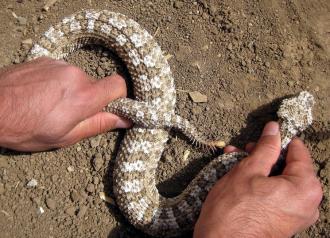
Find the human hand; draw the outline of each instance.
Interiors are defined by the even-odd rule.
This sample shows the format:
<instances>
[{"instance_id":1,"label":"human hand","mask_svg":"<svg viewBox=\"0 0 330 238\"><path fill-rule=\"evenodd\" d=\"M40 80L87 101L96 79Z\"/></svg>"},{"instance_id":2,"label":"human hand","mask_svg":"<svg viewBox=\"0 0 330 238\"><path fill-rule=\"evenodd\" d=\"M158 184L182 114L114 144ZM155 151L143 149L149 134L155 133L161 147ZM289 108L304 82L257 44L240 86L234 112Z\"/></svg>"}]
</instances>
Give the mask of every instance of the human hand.
<instances>
[{"instance_id":1,"label":"human hand","mask_svg":"<svg viewBox=\"0 0 330 238\"><path fill-rule=\"evenodd\" d=\"M246 149L250 154L217 182L208 195L204 204L199 218L195 226L194 238L249 237L289 237L315 223L319 216L318 206L322 198L322 189L314 171L312 161L307 148L299 139L295 139L289 144L286 160L286 165L281 175L272 177L268 176L280 153L280 136L277 122L270 122L265 127L261 137L256 145L248 145ZM226 147L225 152L238 151L233 147Z\"/></svg>"},{"instance_id":2,"label":"human hand","mask_svg":"<svg viewBox=\"0 0 330 238\"><path fill-rule=\"evenodd\" d=\"M22 151L38 151L67 146L75 143L82 139L116 128L125 128L130 127L131 123L113 114L101 111L105 106L114 99L126 96L126 85L124 80L118 75L107 77L102 80L95 81L80 69L63 61L58 61L44 57L33 61L4 69L0 70L0 146Z\"/></svg>"}]
</instances>

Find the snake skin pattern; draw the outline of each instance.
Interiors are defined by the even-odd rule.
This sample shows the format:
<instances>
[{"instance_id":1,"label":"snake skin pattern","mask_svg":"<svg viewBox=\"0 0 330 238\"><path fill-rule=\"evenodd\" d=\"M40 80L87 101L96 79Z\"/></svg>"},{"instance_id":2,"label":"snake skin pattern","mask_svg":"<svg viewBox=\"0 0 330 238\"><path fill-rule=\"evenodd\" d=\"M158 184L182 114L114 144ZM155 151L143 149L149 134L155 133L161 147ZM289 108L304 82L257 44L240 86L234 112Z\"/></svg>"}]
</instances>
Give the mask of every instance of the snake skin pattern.
<instances>
[{"instance_id":1,"label":"snake skin pattern","mask_svg":"<svg viewBox=\"0 0 330 238\"><path fill-rule=\"evenodd\" d=\"M200 212L202 204L207 194L215 182L240 160L245 157L247 153L239 153L225 154L213 160L196 176L185 190L178 196L174 198L166 198L161 196L156 187L156 170L165 145L168 138L168 130L175 127L192 140L204 145L212 147L214 143L205 141L188 121L175 114L176 93L170 67L160 48L151 35L133 20L121 14L105 10L84 10L65 18L58 24L49 28L38 42L34 44L27 58L29 60L44 56L60 59L64 58L70 53L88 44L99 44L112 49L121 57L127 66L133 81L135 99L119 99L109 104L108 108L112 112L130 119L135 123L134 127L128 130L123 140L115 163L114 174L114 190L117 204L122 212L131 224L152 236L165 237L177 236L186 231L192 229ZM313 104L313 98L308 92L301 92L298 97L285 100L279 111L283 143L282 143L283 150L294 135L307 127L312 121L311 111Z\"/></svg>"}]
</instances>

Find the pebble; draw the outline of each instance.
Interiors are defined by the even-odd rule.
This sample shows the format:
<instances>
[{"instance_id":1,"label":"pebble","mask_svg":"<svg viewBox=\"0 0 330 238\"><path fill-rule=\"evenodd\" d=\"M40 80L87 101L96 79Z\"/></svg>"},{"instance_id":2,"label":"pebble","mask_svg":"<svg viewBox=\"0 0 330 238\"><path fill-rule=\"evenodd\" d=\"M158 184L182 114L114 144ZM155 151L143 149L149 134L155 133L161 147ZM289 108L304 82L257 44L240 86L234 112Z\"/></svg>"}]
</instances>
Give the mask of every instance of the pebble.
<instances>
[{"instance_id":1,"label":"pebble","mask_svg":"<svg viewBox=\"0 0 330 238\"><path fill-rule=\"evenodd\" d=\"M94 177L93 179L93 183L94 185L98 185L100 180L99 179L98 177Z\"/></svg>"},{"instance_id":2,"label":"pebble","mask_svg":"<svg viewBox=\"0 0 330 238\"><path fill-rule=\"evenodd\" d=\"M27 183L27 187L28 187L32 188L37 186L38 184L37 180L36 179L32 179Z\"/></svg>"},{"instance_id":3,"label":"pebble","mask_svg":"<svg viewBox=\"0 0 330 238\"><path fill-rule=\"evenodd\" d=\"M1 195L5 192L5 188L3 183L0 183L0 195Z\"/></svg>"},{"instance_id":4,"label":"pebble","mask_svg":"<svg viewBox=\"0 0 330 238\"><path fill-rule=\"evenodd\" d=\"M23 17L19 16L18 15L17 20L20 26L21 25L26 25L27 23L27 19Z\"/></svg>"},{"instance_id":5,"label":"pebble","mask_svg":"<svg viewBox=\"0 0 330 238\"><path fill-rule=\"evenodd\" d=\"M72 201L75 202L79 201L81 198L81 197L78 192L74 190L75 191L72 191L70 196Z\"/></svg>"},{"instance_id":6,"label":"pebble","mask_svg":"<svg viewBox=\"0 0 330 238\"><path fill-rule=\"evenodd\" d=\"M101 140L101 136L96 136L98 137L93 138L90 140L90 144L92 148L95 148L99 146Z\"/></svg>"},{"instance_id":7,"label":"pebble","mask_svg":"<svg viewBox=\"0 0 330 238\"><path fill-rule=\"evenodd\" d=\"M6 157L0 155L0 168L8 168L9 166L8 162Z\"/></svg>"},{"instance_id":8,"label":"pebble","mask_svg":"<svg viewBox=\"0 0 330 238\"><path fill-rule=\"evenodd\" d=\"M56 204L55 200L51 199L52 198L47 198L46 200L46 204L49 209L54 210L56 208Z\"/></svg>"},{"instance_id":9,"label":"pebble","mask_svg":"<svg viewBox=\"0 0 330 238\"><path fill-rule=\"evenodd\" d=\"M96 171L98 171L103 167L104 161L102 157L101 153L97 153L95 156L95 158L93 160L93 166Z\"/></svg>"},{"instance_id":10,"label":"pebble","mask_svg":"<svg viewBox=\"0 0 330 238\"><path fill-rule=\"evenodd\" d=\"M88 207L84 205L80 207L78 214L77 213L78 218L82 218L85 214L87 210Z\"/></svg>"},{"instance_id":11,"label":"pebble","mask_svg":"<svg viewBox=\"0 0 330 238\"><path fill-rule=\"evenodd\" d=\"M202 94L201 93L197 91L192 91L194 92L189 92L189 95L193 102L198 103L203 103L207 102L207 96Z\"/></svg>"},{"instance_id":12,"label":"pebble","mask_svg":"<svg viewBox=\"0 0 330 238\"><path fill-rule=\"evenodd\" d=\"M58 179L58 175L55 174L51 176L51 179L54 184Z\"/></svg>"},{"instance_id":13,"label":"pebble","mask_svg":"<svg viewBox=\"0 0 330 238\"><path fill-rule=\"evenodd\" d=\"M28 45L29 46L33 44L33 40L30 38L28 39L26 39L21 42L23 45Z\"/></svg>"},{"instance_id":14,"label":"pebble","mask_svg":"<svg viewBox=\"0 0 330 238\"><path fill-rule=\"evenodd\" d=\"M67 168L68 172L74 172L74 167L72 166L68 166Z\"/></svg>"},{"instance_id":15,"label":"pebble","mask_svg":"<svg viewBox=\"0 0 330 238\"><path fill-rule=\"evenodd\" d=\"M173 7L177 9L182 8L183 4L183 2L179 1L175 1L173 5Z\"/></svg>"},{"instance_id":16,"label":"pebble","mask_svg":"<svg viewBox=\"0 0 330 238\"><path fill-rule=\"evenodd\" d=\"M44 209L41 207L39 207L37 211L37 214L40 215L44 213Z\"/></svg>"},{"instance_id":17,"label":"pebble","mask_svg":"<svg viewBox=\"0 0 330 238\"><path fill-rule=\"evenodd\" d=\"M270 62L265 62L265 65L268 69L270 66Z\"/></svg>"},{"instance_id":18,"label":"pebble","mask_svg":"<svg viewBox=\"0 0 330 238\"><path fill-rule=\"evenodd\" d=\"M75 214L76 209L73 207L69 207L65 209L65 213L71 216L74 216Z\"/></svg>"},{"instance_id":19,"label":"pebble","mask_svg":"<svg viewBox=\"0 0 330 238\"><path fill-rule=\"evenodd\" d=\"M91 183L87 185L86 190L88 192L93 193L95 191L95 187L94 184Z\"/></svg>"}]
</instances>

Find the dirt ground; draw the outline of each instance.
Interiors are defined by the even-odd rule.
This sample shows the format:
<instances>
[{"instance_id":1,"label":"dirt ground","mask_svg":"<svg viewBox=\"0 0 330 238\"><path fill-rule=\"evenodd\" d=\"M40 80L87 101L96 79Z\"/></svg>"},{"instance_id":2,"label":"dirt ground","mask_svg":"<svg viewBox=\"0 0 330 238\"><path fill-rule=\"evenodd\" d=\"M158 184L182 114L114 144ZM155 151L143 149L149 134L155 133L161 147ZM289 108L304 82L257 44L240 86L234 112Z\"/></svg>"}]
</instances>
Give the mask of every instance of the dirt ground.
<instances>
[{"instance_id":1,"label":"dirt ground","mask_svg":"<svg viewBox=\"0 0 330 238\"><path fill-rule=\"evenodd\" d=\"M122 13L134 19L154 35L164 51L173 56L169 61L174 75L177 89L177 113L188 119L212 139L220 138L233 145L240 146L257 139L264 124L274 118L279 99L303 90L311 91L317 101L314 112L315 121L311 127L301 135L310 149L315 162L315 167L324 189L324 198L320 208L321 215L316 225L296 236L299 237L330 237L330 196L329 192L330 174L330 133L329 129L330 107L330 1L326 0L253 0L249 1L227 0L220 1L214 0L158 0L154 1L88 0L59 1L47 11L42 10L44 0L0 0L0 68L21 62L31 45L47 28L69 14L85 8L107 9ZM111 177L114 159L124 131L116 131L85 140L68 148L39 153L20 153L0 148L0 237L148 237L128 224L114 203L106 203L100 196L101 192L113 198ZM194 147L179 135L173 133L160 162L157 179L161 193L170 196L177 195L213 156ZM125 73L125 68L119 60L105 49L98 47L86 47L69 56L68 61L81 67L98 79L115 71ZM198 91L207 96L207 103L193 103L189 96L190 91ZM34 178L37 182L36 187L30 186ZM190 233L181 237L191 237Z\"/></svg>"}]
</instances>

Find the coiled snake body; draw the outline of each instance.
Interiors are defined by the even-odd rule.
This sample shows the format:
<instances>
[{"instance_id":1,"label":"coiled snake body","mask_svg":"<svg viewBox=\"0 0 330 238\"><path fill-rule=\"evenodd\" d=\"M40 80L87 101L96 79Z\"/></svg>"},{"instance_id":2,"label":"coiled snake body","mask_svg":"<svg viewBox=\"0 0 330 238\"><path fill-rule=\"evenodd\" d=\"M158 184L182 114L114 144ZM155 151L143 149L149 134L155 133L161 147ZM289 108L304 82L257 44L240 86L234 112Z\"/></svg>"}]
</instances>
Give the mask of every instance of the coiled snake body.
<instances>
[{"instance_id":1,"label":"coiled snake body","mask_svg":"<svg viewBox=\"0 0 330 238\"><path fill-rule=\"evenodd\" d=\"M150 34L134 21L121 14L108 11L84 10L65 18L58 24L49 28L32 48L28 56L28 61L42 56L46 56L58 59L63 59L71 52L87 44L100 44L106 47L114 49L127 65L133 81L135 100L129 99L120 99L113 102L108 106L111 111L134 121L135 126L127 131L116 160L114 171L114 191L117 203L122 212L134 226L151 235L162 237L175 236L193 228L206 195L216 181L226 173L233 165L246 156L246 153L234 153L220 156L212 161L196 176L185 190L178 196L174 198L166 198L161 196L156 188L155 175L158 163L168 137L168 128L176 128L193 140L210 147L216 146L216 142L208 142L201 137L193 126L186 120L175 114L176 93L170 67L159 46ZM312 122L311 109L313 102L313 97L306 92L302 92L299 96L285 101L280 108L279 115L281 123L282 141L282 147L284 150L292 137L298 132L306 128Z\"/></svg>"}]
</instances>

